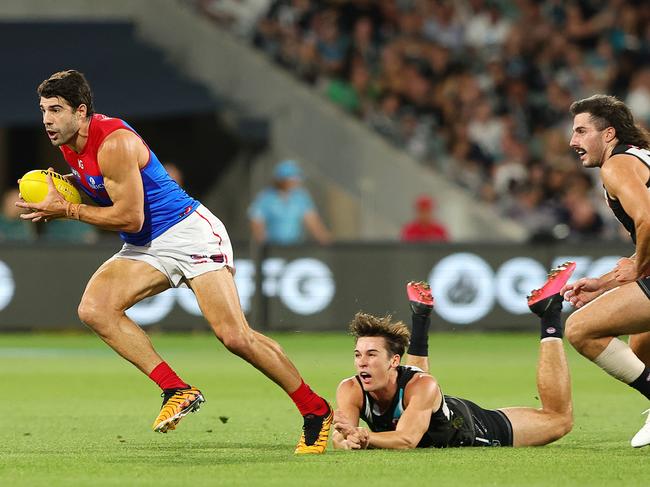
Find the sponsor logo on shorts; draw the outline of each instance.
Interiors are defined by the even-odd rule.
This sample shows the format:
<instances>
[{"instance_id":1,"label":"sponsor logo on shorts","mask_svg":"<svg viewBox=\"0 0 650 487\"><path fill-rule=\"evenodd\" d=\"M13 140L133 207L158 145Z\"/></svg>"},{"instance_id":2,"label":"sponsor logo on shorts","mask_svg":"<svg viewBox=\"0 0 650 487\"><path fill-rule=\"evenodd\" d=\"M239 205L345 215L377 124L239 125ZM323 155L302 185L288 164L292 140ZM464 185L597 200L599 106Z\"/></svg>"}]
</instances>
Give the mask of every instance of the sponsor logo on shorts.
<instances>
[{"instance_id":1,"label":"sponsor logo on shorts","mask_svg":"<svg viewBox=\"0 0 650 487\"><path fill-rule=\"evenodd\" d=\"M198 262L195 263L205 263L210 261L217 263L225 263L225 256L222 254L215 254L208 256L209 255L193 254L189 256L193 260Z\"/></svg>"},{"instance_id":2,"label":"sponsor logo on shorts","mask_svg":"<svg viewBox=\"0 0 650 487\"><path fill-rule=\"evenodd\" d=\"M552 327L548 327L546 330L546 331L548 334L552 334L556 332L557 331L556 328Z\"/></svg>"}]
</instances>

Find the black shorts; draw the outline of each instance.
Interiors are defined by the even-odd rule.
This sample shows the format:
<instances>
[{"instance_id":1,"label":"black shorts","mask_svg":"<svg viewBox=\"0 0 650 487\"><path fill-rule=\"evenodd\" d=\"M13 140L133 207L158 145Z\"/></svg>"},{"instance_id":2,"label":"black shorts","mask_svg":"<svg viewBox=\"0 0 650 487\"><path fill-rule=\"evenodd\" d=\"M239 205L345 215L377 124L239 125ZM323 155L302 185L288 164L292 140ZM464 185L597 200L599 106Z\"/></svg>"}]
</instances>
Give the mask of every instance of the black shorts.
<instances>
[{"instance_id":1,"label":"black shorts","mask_svg":"<svg viewBox=\"0 0 650 487\"><path fill-rule=\"evenodd\" d=\"M640 278L636 281L639 286L646 296L650 299L650 277L643 277L645 278Z\"/></svg>"},{"instance_id":2,"label":"black shorts","mask_svg":"<svg viewBox=\"0 0 650 487\"><path fill-rule=\"evenodd\" d=\"M505 414L499 410L487 410L470 401L462 399L469 408L472 415L475 431L475 441L473 446L513 446L513 434L511 422Z\"/></svg>"}]
</instances>

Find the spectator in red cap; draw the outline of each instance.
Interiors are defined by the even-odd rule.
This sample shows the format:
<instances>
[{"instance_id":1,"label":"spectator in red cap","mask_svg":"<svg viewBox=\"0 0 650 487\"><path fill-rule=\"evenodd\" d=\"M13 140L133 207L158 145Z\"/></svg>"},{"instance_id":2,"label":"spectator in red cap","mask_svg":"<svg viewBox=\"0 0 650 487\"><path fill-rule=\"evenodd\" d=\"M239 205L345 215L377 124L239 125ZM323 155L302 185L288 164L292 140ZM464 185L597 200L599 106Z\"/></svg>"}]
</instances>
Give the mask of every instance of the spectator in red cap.
<instances>
[{"instance_id":1,"label":"spectator in red cap","mask_svg":"<svg viewBox=\"0 0 650 487\"><path fill-rule=\"evenodd\" d=\"M425 195L421 195L415 201L414 208L416 212L415 219L403 226L401 234L401 240L405 242L444 242L448 241L448 235L447 230L444 225L435 220L434 215L435 204L433 199Z\"/></svg>"}]
</instances>

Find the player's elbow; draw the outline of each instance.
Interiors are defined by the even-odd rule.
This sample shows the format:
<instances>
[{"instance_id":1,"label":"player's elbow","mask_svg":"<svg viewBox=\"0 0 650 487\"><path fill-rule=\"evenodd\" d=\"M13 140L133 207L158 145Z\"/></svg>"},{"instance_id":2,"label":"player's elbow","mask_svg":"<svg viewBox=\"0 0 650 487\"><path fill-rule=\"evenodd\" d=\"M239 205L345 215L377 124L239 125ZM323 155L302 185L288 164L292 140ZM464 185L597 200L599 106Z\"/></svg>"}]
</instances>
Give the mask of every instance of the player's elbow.
<instances>
[{"instance_id":1,"label":"player's elbow","mask_svg":"<svg viewBox=\"0 0 650 487\"><path fill-rule=\"evenodd\" d=\"M417 443L416 443L408 441L406 442L405 442L401 445L399 445L397 449L407 450L414 449L417 447Z\"/></svg>"},{"instance_id":2,"label":"player's elbow","mask_svg":"<svg viewBox=\"0 0 650 487\"><path fill-rule=\"evenodd\" d=\"M403 449L413 449L417 448L418 442L419 444L419 439L413 438L409 438L405 443L405 448Z\"/></svg>"},{"instance_id":3,"label":"player's elbow","mask_svg":"<svg viewBox=\"0 0 650 487\"><path fill-rule=\"evenodd\" d=\"M572 411L572 408L569 408L568 410L559 415L556 426L556 431L557 439L561 438L567 435L572 431L574 423Z\"/></svg>"},{"instance_id":4,"label":"player's elbow","mask_svg":"<svg viewBox=\"0 0 650 487\"><path fill-rule=\"evenodd\" d=\"M543 437L539 443L541 445L549 444L558 440L569 434L572 431L574 422L573 421L572 407L570 406L563 411L559 412L547 412L547 420L545 425Z\"/></svg>"},{"instance_id":5,"label":"player's elbow","mask_svg":"<svg viewBox=\"0 0 650 487\"><path fill-rule=\"evenodd\" d=\"M415 449L420 441L421 437L417 437L413 435L402 435L396 443L395 448L398 449Z\"/></svg>"},{"instance_id":6,"label":"player's elbow","mask_svg":"<svg viewBox=\"0 0 650 487\"><path fill-rule=\"evenodd\" d=\"M565 421L563 426L563 430L561 432L563 437L567 435L573 430L574 422L573 417L569 416Z\"/></svg>"},{"instance_id":7,"label":"player's elbow","mask_svg":"<svg viewBox=\"0 0 650 487\"><path fill-rule=\"evenodd\" d=\"M144 223L144 216L143 212L131 212L126 215L122 231L129 233L136 233L142 230Z\"/></svg>"}]
</instances>

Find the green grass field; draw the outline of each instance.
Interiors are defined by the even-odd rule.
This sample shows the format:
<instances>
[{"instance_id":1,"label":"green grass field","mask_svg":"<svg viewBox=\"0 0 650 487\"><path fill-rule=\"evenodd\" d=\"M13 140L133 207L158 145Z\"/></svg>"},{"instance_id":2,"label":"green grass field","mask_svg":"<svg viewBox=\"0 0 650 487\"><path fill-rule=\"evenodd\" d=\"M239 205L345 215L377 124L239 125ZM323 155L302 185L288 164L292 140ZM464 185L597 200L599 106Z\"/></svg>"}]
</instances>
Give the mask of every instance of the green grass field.
<instances>
[{"instance_id":1,"label":"green grass field","mask_svg":"<svg viewBox=\"0 0 650 487\"><path fill-rule=\"evenodd\" d=\"M296 457L291 453L300 434L301 419L288 398L260 373L226 351L210 334L152 336L159 351L185 379L201 387L208 401L200 412L184 419L177 430L161 436L149 429L161 403L156 386L92 335L32 335L0 335L0 382L3 394L0 436L0 486L192 485L263 486L368 485L492 485L496 486L649 485L650 448L633 450L628 441L644 421L641 412L649 405L639 394L612 379L571 350L569 355L574 391L575 425L573 433L555 444L539 448L474 448L439 450L346 452L331 450L322 456ZM532 335L432 334L430 352L432 368L445 392L474 400L486 408L538 404L534 380L538 338ZM294 334L275 335L314 388L331 398L340 379L353 374L350 338L342 334Z\"/></svg>"}]
</instances>

